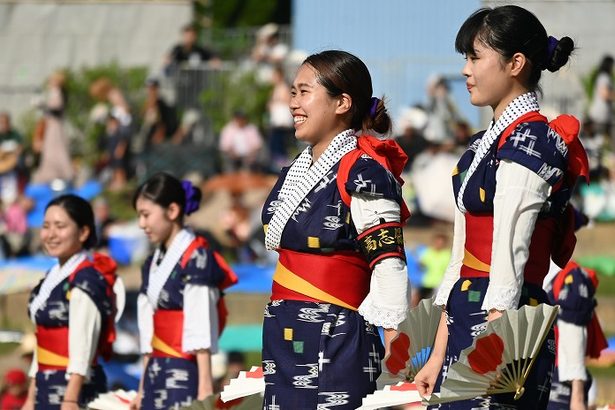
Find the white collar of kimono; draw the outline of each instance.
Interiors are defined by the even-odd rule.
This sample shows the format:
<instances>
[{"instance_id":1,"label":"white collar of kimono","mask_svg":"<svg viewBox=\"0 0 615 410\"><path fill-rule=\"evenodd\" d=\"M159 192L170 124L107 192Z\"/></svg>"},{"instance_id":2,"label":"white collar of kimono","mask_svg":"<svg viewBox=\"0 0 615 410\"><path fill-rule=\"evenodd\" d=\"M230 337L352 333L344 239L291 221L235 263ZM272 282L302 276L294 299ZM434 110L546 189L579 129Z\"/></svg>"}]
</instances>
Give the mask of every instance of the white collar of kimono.
<instances>
[{"instance_id":1,"label":"white collar of kimono","mask_svg":"<svg viewBox=\"0 0 615 410\"><path fill-rule=\"evenodd\" d=\"M312 147L308 146L292 164L280 190L278 199L281 203L275 210L269 223L265 237L265 242L267 249L272 250L277 249L280 244L282 233L288 221L297 208L307 195L316 185L343 156L358 147L354 129L348 129L335 136L326 149L312 166Z\"/></svg>"},{"instance_id":2,"label":"white collar of kimono","mask_svg":"<svg viewBox=\"0 0 615 410\"><path fill-rule=\"evenodd\" d=\"M480 163L487 153L492 145L505 129L517 119L528 112L539 110L539 106L537 96L534 92L528 92L517 97L511 102L507 106L505 110L495 123L491 121L477 148L472 162L462 182L457 198L457 205L461 212L465 213L466 209L463 202L463 196L468 182Z\"/></svg>"},{"instance_id":3,"label":"white collar of kimono","mask_svg":"<svg viewBox=\"0 0 615 410\"><path fill-rule=\"evenodd\" d=\"M176 265L187 249L194 240L195 236L192 232L184 228L177 233L168 249L164 255L159 265L158 262L161 252L160 247L155 250L150 267L149 272L147 296L153 308L156 309L161 291L164 285L173 271Z\"/></svg>"},{"instance_id":4,"label":"white collar of kimono","mask_svg":"<svg viewBox=\"0 0 615 410\"><path fill-rule=\"evenodd\" d=\"M61 267L59 263L57 263L52 267L45 277L37 295L34 298L30 304L29 311L31 319L34 320L37 311L44 306L50 295L53 290L57 286L65 279L86 259L87 255L86 251L81 251L70 257Z\"/></svg>"}]
</instances>

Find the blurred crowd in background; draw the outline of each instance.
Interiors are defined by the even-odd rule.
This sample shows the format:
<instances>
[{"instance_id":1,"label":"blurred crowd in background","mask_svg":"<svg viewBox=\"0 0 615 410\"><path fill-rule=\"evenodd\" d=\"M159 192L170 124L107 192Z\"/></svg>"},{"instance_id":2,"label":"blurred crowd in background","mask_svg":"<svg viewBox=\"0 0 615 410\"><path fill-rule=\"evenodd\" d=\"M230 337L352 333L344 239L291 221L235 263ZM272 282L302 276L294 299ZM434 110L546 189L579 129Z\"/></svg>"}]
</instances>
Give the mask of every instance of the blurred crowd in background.
<instances>
[{"instance_id":1,"label":"blurred crowd in background","mask_svg":"<svg viewBox=\"0 0 615 410\"><path fill-rule=\"evenodd\" d=\"M175 44L169 39L168 54L160 56L160 68L151 72L129 73L110 70L79 77L73 72L59 70L44 80L44 92L32 104L32 111L20 127L0 103L0 261L40 254L38 234L41 210L52 196L72 189L91 200L94 208L101 248L108 248L115 237L137 232L131 198L137 184L156 171L165 170L202 186L205 196L203 210L190 217L189 222L232 262L270 264L276 257L265 250L260 215L262 204L280 169L288 165L304 147L294 139L293 119L288 108L290 97L289 83L306 54L291 47L289 27L270 23L257 29L251 46L232 60L220 57L215 44L204 44L195 25L184 25ZM435 73L425 84L424 100L394 114L394 138L409 157L405 172L404 196L413 213L409 226L432 226L440 222L452 222L454 205L451 200L450 173L479 124L473 124L459 112L446 77ZM582 121L581 139L590 157L590 185L579 187L573 201L593 222L615 221L615 136L613 116L613 57L605 55L593 72L591 96ZM429 295L438 286L450 257L450 230L437 230L418 260L424 283L416 284L413 303ZM26 377L17 370L5 373L3 384L8 395L21 396ZM225 366L243 367L245 358L238 352L224 356ZM133 248L122 264L132 264L140 258ZM150 250L144 249L141 258Z\"/></svg>"},{"instance_id":2,"label":"blurred crowd in background","mask_svg":"<svg viewBox=\"0 0 615 410\"><path fill-rule=\"evenodd\" d=\"M28 129L19 129L7 111L0 112L0 259L40 252L28 215L35 207L40 187L49 187L51 194L78 187L88 181L100 184L93 197L103 239L111 223L131 217L126 197L139 181L155 171L170 170L180 177L189 177L204 185L206 193L213 195L221 189L228 190L231 198L215 228L225 236L218 239L233 259L252 260L263 258L255 238L260 236L258 198L246 199L247 192L266 187L283 166L287 166L303 147L294 140L293 120L288 108L290 96L289 81L306 54L289 48L287 29L271 23L259 28L250 51L231 62L218 57L214 49L199 45L197 31L193 25L186 25L179 34L180 39L161 60L160 70L145 76L139 89L123 90L119 80L104 75L92 77L87 86L87 104L77 107L71 106L71 98L85 98L71 95L70 78L66 72L56 71L46 80L44 92L34 103L37 111ZM408 156L405 196L414 210L410 225L428 225L435 220L452 220L452 205L448 203L448 185L435 189L433 180L447 174L475 131L457 108L445 77L435 74L426 83L424 102L405 108L396 118L393 136ZM583 122L582 140L590 156L592 184L577 195L578 206L593 219L610 220L615 219L615 194L613 190L613 86L612 81L613 57L606 55L595 70L593 95ZM85 124L74 124L70 111L87 111ZM242 89L242 83L230 79L249 78L250 84ZM229 99L230 87L238 97Z\"/></svg>"}]
</instances>

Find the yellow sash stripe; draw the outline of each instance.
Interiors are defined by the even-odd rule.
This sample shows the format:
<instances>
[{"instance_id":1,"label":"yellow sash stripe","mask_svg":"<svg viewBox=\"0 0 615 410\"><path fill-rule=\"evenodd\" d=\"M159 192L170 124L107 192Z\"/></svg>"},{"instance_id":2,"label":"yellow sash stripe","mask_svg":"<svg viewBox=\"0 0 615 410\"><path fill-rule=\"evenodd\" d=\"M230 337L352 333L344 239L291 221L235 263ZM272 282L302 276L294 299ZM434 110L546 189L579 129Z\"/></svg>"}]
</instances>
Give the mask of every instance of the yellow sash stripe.
<instances>
[{"instance_id":1,"label":"yellow sash stripe","mask_svg":"<svg viewBox=\"0 0 615 410\"><path fill-rule=\"evenodd\" d=\"M311 298L325 302L335 304L355 311L359 309L318 288L304 279L293 273L280 263L278 262L274 273L273 280L285 288L298 292Z\"/></svg>"},{"instance_id":2,"label":"yellow sash stripe","mask_svg":"<svg viewBox=\"0 0 615 410\"><path fill-rule=\"evenodd\" d=\"M481 261L466 249L465 248L463 263L466 266L470 268L484 272L490 272L490 265L487 264Z\"/></svg>"},{"instance_id":3,"label":"yellow sash stripe","mask_svg":"<svg viewBox=\"0 0 615 410\"><path fill-rule=\"evenodd\" d=\"M153 348L171 356L179 358L182 358L182 354L178 352L155 335L154 335L152 339L152 348Z\"/></svg>"},{"instance_id":4,"label":"yellow sash stripe","mask_svg":"<svg viewBox=\"0 0 615 410\"><path fill-rule=\"evenodd\" d=\"M67 367L69 363L69 358L58 354L51 351L38 346L37 349L37 362L43 365L62 367Z\"/></svg>"}]
</instances>

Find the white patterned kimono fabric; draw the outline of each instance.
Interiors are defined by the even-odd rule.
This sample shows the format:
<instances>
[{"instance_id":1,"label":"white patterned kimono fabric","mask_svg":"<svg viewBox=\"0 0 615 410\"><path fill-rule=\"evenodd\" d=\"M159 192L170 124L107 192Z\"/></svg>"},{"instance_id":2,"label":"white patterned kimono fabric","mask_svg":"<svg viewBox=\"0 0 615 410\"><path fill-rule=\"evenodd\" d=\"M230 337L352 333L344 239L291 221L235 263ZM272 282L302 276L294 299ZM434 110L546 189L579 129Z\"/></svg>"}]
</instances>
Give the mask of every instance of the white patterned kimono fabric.
<instances>
[{"instance_id":1,"label":"white patterned kimono fabric","mask_svg":"<svg viewBox=\"0 0 615 410\"><path fill-rule=\"evenodd\" d=\"M268 250L276 250L280 245L281 237L286 224L296 209L307 195L335 164L339 162L344 155L358 147L354 129L348 129L335 136L331 142L312 167L312 147L308 146L293 163L288 172L277 199L282 203L276 209L269 223L265 237L265 243Z\"/></svg>"}]
</instances>

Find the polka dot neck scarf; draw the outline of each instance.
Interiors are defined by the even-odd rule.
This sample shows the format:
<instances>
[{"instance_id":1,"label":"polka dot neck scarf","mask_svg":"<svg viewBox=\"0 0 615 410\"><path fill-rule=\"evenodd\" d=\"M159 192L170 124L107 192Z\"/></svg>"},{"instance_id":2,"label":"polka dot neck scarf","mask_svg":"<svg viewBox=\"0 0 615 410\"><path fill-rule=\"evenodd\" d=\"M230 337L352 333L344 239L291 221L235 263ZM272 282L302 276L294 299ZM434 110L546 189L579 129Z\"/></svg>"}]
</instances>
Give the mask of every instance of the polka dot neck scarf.
<instances>
[{"instance_id":1,"label":"polka dot neck scarf","mask_svg":"<svg viewBox=\"0 0 615 410\"><path fill-rule=\"evenodd\" d=\"M288 172L279 194L278 199L281 203L276 209L269 223L265 237L265 242L267 249L272 250L277 249L280 245L282 233L288 221L296 209L314 187L344 155L357 147L356 135L354 129L347 129L336 136L312 167L312 147L308 146L293 163Z\"/></svg>"},{"instance_id":2,"label":"polka dot neck scarf","mask_svg":"<svg viewBox=\"0 0 615 410\"><path fill-rule=\"evenodd\" d=\"M461 212L465 213L466 209L463 203L463 197L468 182L470 178L476 170L479 164L486 155L495 141L508 126L513 123L516 119L529 112L540 110L536 93L532 92L528 92L517 97L508 105L503 113L495 123L491 121L476 150L476 152L460 188L456 199L458 207Z\"/></svg>"}]
</instances>

